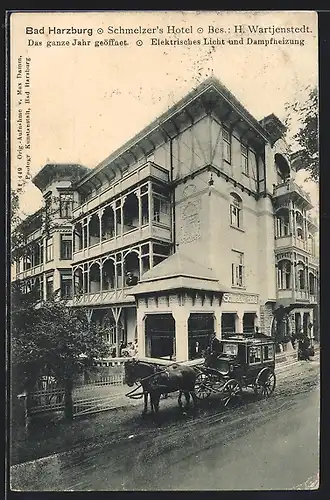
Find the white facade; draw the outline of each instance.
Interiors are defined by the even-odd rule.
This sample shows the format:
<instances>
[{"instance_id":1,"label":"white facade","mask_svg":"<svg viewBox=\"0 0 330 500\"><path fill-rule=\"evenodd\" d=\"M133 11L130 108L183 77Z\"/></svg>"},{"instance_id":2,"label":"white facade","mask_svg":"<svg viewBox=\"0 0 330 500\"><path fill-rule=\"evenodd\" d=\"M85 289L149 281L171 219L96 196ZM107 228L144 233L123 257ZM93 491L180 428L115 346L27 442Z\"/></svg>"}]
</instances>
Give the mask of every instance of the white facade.
<instances>
[{"instance_id":1,"label":"white facade","mask_svg":"<svg viewBox=\"0 0 330 500\"><path fill-rule=\"evenodd\" d=\"M317 227L307 214L312 207L308 196L294 183L294 174L286 157L287 149L282 138L285 128L273 114L258 123L216 79L209 79L193 92L94 169L72 184L75 200L71 221L73 248L72 265L73 307L88 306L95 321L109 322L109 342L132 341L138 337L140 354L150 356L155 351L181 359L187 359L193 344L202 344L212 329L220 336L230 333L249 333L257 328L269 335L281 326L274 322L274 312L282 305L286 312L283 327L287 333L303 328L307 331L312 320L317 294L317 259L312 241ZM54 268L58 271L62 263L54 260ZM177 253L183 258L172 259Z\"/></svg>"}]
</instances>

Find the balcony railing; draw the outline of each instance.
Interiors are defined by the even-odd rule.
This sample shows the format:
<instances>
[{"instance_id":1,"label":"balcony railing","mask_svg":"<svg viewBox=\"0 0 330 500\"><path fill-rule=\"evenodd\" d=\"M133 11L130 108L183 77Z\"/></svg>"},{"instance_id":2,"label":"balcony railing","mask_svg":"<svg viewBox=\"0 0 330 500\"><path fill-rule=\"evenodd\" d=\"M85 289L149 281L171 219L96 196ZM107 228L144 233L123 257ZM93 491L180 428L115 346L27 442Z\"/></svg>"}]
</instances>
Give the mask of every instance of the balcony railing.
<instances>
[{"instance_id":1,"label":"balcony railing","mask_svg":"<svg viewBox=\"0 0 330 500\"><path fill-rule=\"evenodd\" d=\"M167 242L171 241L171 228L155 223L151 224L153 225L146 225L139 228L135 228L130 231L107 240L103 240L91 246L74 252L73 257L73 263L76 263L87 258L91 258L99 256L101 254L113 252L121 248L137 244L139 241L154 238Z\"/></svg>"},{"instance_id":2,"label":"balcony railing","mask_svg":"<svg viewBox=\"0 0 330 500\"><path fill-rule=\"evenodd\" d=\"M104 304L125 303L134 303L134 296L130 295L130 291L132 287L127 287L125 288L108 290L91 293L87 293L72 297L71 306L87 306Z\"/></svg>"},{"instance_id":3,"label":"balcony railing","mask_svg":"<svg viewBox=\"0 0 330 500\"><path fill-rule=\"evenodd\" d=\"M276 236L275 243L275 249L281 249L285 248L294 247L301 249L308 253L312 255L311 253L311 249L308 241L292 235L287 235L289 236L277 237Z\"/></svg>"},{"instance_id":4,"label":"balcony railing","mask_svg":"<svg viewBox=\"0 0 330 500\"><path fill-rule=\"evenodd\" d=\"M291 303L306 302L313 303L313 304L317 302L317 297L315 294L311 294L308 290L300 290L284 289L281 289L277 290L277 298L280 302L282 300L286 302L290 301Z\"/></svg>"},{"instance_id":5,"label":"balcony railing","mask_svg":"<svg viewBox=\"0 0 330 500\"><path fill-rule=\"evenodd\" d=\"M169 172L163 167L150 161L148 161L140 167L126 174L123 178L102 190L94 196L84 202L73 210L73 219L74 219L85 213L89 212L105 202L116 197L121 193L136 185L145 179L152 178L159 180L165 183L169 183Z\"/></svg>"},{"instance_id":6,"label":"balcony railing","mask_svg":"<svg viewBox=\"0 0 330 500\"><path fill-rule=\"evenodd\" d=\"M273 190L273 196L278 197L286 195L289 193L295 193L300 197L306 201L308 205L313 206L311 200L310 195L302 188L296 183L291 179L276 185L274 185Z\"/></svg>"}]
</instances>

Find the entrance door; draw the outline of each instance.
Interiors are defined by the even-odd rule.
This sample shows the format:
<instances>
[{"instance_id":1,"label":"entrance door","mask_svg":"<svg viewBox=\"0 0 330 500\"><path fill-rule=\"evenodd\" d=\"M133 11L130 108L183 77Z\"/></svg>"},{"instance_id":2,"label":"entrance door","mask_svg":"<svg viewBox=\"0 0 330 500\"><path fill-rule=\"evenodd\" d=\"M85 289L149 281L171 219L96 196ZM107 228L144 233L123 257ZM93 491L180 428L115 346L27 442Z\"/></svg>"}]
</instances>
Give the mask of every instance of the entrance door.
<instances>
[{"instance_id":1,"label":"entrance door","mask_svg":"<svg viewBox=\"0 0 330 500\"><path fill-rule=\"evenodd\" d=\"M214 331L214 315L211 313L200 314L192 313L188 320L188 353L189 359L193 359L201 357L203 351L205 351L209 345L210 336Z\"/></svg>"},{"instance_id":2,"label":"entrance door","mask_svg":"<svg viewBox=\"0 0 330 500\"><path fill-rule=\"evenodd\" d=\"M145 322L146 340L146 353L147 357L160 358L172 358L174 353L175 331L175 320L171 314L155 314L151 315L147 315Z\"/></svg>"}]
</instances>

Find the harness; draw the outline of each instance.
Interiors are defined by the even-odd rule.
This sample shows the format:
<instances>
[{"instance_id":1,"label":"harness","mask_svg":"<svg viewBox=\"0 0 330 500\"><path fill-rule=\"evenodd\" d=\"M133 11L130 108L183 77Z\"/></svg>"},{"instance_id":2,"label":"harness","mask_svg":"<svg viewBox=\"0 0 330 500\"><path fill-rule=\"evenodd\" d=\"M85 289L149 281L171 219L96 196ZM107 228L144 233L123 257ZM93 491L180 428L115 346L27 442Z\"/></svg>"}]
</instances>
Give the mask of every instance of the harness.
<instances>
[{"instance_id":1,"label":"harness","mask_svg":"<svg viewBox=\"0 0 330 500\"><path fill-rule=\"evenodd\" d=\"M168 368L178 363L172 363L167 367L161 370L157 370L157 369L158 368L154 367L155 372L145 377L136 379L136 382L137 386L126 394L124 395L132 399L140 399L146 394L148 394L148 391L143 391L139 393L135 394L137 390L144 386L142 386L142 382L143 382L156 376L163 373L167 374L168 379L169 377L169 373ZM150 364L147 365L150 366Z\"/></svg>"}]
</instances>

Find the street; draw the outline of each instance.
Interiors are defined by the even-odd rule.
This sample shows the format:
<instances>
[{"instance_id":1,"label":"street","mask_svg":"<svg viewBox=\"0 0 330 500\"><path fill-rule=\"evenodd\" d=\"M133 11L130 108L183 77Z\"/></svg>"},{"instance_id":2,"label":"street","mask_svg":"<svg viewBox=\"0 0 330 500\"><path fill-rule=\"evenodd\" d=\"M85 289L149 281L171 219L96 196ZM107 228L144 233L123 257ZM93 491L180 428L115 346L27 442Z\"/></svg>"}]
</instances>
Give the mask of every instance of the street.
<instances>
[{"instance_id":1,"label":"street","mask_svg":"<svg viewBox=\"0 0 330 500\"><path fill-rule=\"evenodd\" d=\"M244 403L237 408L223 410L218 396L213 396L201 404L196 415L180 416L175 398L160 401L160 420L157 424L149 418L141 419L141 407L131 407L122 412L116 412L89 417L92 424L104 426L107 418L117 430L90 443L82 443L75 449L11 467L11 488L16 490L35 491L95 490L99 491L124 490L256 490L314 489L318 487L319 451L319 360L315 359L310 362L298 362L277 374L277 386L273 396L267 400L259 400L250 392L245 392Z\"/></svg>"}]
</instances>

